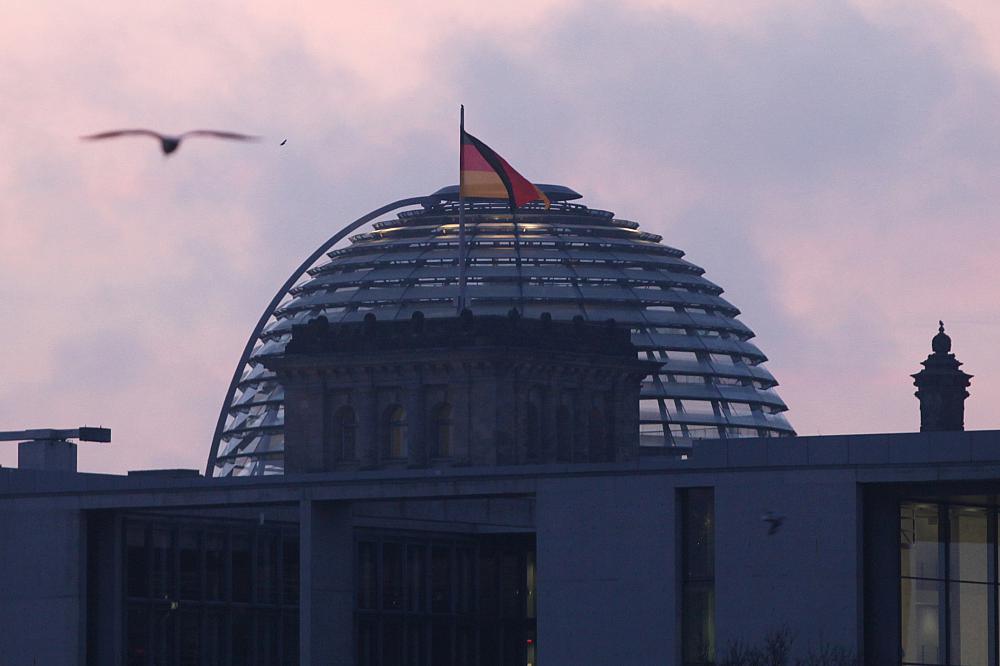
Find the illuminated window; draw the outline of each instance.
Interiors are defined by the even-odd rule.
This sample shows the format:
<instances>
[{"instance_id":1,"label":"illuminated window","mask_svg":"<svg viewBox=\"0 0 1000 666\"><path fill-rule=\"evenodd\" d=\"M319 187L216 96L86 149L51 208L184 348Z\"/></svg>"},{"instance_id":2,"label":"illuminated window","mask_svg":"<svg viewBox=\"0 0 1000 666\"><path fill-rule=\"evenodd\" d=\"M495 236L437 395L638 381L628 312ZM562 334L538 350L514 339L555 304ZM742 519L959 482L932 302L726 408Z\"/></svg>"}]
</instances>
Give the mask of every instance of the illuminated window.
<instances>
[{"instance_id":1,"label":"illuminated window","mask_svg":"<svg viewBox=\"0 0 1000 666\"><path fill-rule=\"evenodd\" d=\"M387 458L394 459L406 458L408 454L407 439L407 431L406 410L401 406L395 405L388 408L385 413L385 454Z\"/></svg>"},{"instance_id":2,"label":"illuminated window","mask_svg":"<svg viewBox=\"0 0 1000 666\"><path fill-rule=\"evenodd\" d=\"M900 507L900 573L901 651L903 664L927 664L985 666L994 662L989 657L997 648L996 610L997 578L993 564L997 556L996 529L997 515L993 508L904 501Z\"/></svg>"}]
</instances>

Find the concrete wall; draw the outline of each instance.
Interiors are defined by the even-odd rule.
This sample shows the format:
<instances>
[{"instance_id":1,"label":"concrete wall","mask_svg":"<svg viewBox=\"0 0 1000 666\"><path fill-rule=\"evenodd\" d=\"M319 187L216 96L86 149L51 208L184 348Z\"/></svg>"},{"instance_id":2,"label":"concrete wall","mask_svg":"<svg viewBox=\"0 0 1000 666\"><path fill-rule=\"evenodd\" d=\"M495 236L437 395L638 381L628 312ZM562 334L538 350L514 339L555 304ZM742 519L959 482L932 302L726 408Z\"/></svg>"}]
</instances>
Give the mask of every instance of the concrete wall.
<instances>
[{"instance_id":1,"label":"concrete wall","mask_svg":"<svg viewBox=\"0 0 1000 666\"><path fill-rule=\"evenodd\" d=\"M350 644L352 573L335 563L351 561L351 526L370 519L401 528L456 521L470 531L483 522L508 528L530 524L532 496L537 537L539 655L545 664L678 664L677 489L687 487L714 487L716 514L716 620L719 655L732 640L759 642L770 629L788 628L800 653L827 644L859 650L862 630L861 514L872 515L873 505L861 507L861 487L925 483L953 494L995 492L1000 485L1000 431L725 441L700 443L689 459L643 459L627 465L547 465L481 469L386 470L352 474L323 474L254 479L161 479L52 474L23 470L0 470L0 663L78 663L86 624L82 615L85 549L80 507L113 511L131 508L181 509L271 504L296 509L302 521L303 654L328 664ZM868 526L869 544L884 536L880 551L884 566L871 570L869 590L869 649L891 656L896 630L894 536L898 528L891 496ZM785 518L780 530L770 537L761 516L766 510ZM892 603L872 604L877 595Z\"/></svg>"},{"instance_id":2,"label":"concrete wall","mask_svg":"<svg viewBox=\"0 0 1000 666\"><path fill-rule=\"evenodd\" d=\"M354 541L350 507L348 503L314 502L304 498L300 504L300 662L304 666L319 664L349 666L354 663L353 632L354 587L353 563Z\"/></svg>"},{"instance_id":3,"label":"concrete wall","mask_svg":"<svg viewBox=\"0 0 1000 666\"><path fill-rule=\"evenodd\" d=\"M860 495L853 469L783 469L776 467L662 476L552 478L540 481L535 502L539 576L539 650L546 663L677 663L680 658L678 489L689 487L715 488L715 567L717 654L720 658L734 641L759 645L769 631L785 629L794 640L794 653L803 654L829 644L862 653L862 589ZM780 529L772 536L761 516L768 511L785 518ZM760 441L741 453L749 457L741 462L751 468L755 445L763 460L768 444Z\"/></svg>"},{"instance_id":4,"label":"concrete wall","mask_svg":"<svg viewBox=\"0 0 1000 666\"><path fill-rule=\"evenodd\" d=\"M550 664L677 664L675 582L675 494L670 478L648 476L633 477L549 478L539 483L536 499L536 538L538 573L538 645L540 662Z\"/></svg>"},{"instance_id":5,"label":"concrete wall","mask_svg":"<svg viewBox=\"0 0 1000 666\"><path fill-rule=\"evenodd\" d=\"M66 510L14 510L0 509L0 572L5 572L0 578L0 664L79 664L83 662L85 601L85 566L86 552L82 512Z\"/></svg>"},{"instance_id":6,"label":"concrete wall","mask_svg":"<svg viewBox=\"0 0 1000 666\"><path fill-rule=\"evenodd\" d=\"M760 643L769 631L787 629L793 639L796 654L830 644L858 651L862 571L859 564L858 490L850 470L799 471L751 472L718 475L715 487L716 528L716 603L717 647L722 655L732 641ZM768 535L769 524L761 519L766 510L785 519L774 535Z\"/></svg>"}]
</instances>

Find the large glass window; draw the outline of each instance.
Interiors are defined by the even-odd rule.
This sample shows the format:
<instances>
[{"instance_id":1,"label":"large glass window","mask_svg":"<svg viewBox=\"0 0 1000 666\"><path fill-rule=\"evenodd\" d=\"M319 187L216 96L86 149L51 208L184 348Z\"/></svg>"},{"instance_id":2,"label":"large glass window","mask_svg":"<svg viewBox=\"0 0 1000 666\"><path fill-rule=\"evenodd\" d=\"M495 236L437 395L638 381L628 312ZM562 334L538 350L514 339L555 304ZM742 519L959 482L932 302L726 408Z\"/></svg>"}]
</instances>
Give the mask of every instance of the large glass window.
<instances>
[{"instance_id":1,"label":"large glass window","mask_svg":"<svg viewBox=\"0 0 1000 666\"><path fill-rule=\"evenodd\" d=\"M714 492L712 488L689 488L680 490L679 497L681 532L681 633L682 661L685 666L706 666L714 663L715 658L714 569Z\"/></svg>"},{"instance_id":2,"label":"large glass window","mask_svg":"<svg viewBox=\"0 0 1000 666\"><path fill-rule=\"evenodd\" d=\"M295 527L241 522L204 521L137 515L127 517L124 524L125 663L131 666L167 666L244 664L298 664L298 536Z\"/></svg>"},{"instance_id":3,"label":"large glass window","mask_svg":"<svg viewBox=\"0 0 1000 666\"><path fill-rule=\"evenodd\" d=\"M535 563L532 539L508 535L475 538L384 533L365 530L358 534L356 545L356 646L358 666L384 666L395 664L422 666L475 665L487 666L534 665L535 623Z\"/></svg>"},{"instance_id":4,"label":"large glass window","mask_svg":"<svg viewBox=\"0 0 1000 666\"><path fill-rule=\"evenodd\" d=\"M995 508L924 502L903 502L900 507L900 575L901 645L902 663L925 665L995 666L998 640L996 608L997 590L996 562L997 554L997 513Z\"/></svg>"}]
</instances>

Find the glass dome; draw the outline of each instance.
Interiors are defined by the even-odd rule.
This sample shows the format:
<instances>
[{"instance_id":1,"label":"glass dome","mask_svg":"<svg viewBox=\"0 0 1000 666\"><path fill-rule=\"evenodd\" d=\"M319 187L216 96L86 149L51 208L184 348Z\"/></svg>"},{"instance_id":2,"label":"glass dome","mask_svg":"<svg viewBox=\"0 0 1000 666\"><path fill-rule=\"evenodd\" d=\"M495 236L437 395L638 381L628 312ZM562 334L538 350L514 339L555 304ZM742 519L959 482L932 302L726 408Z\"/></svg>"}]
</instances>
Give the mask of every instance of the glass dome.
<instances>
[{"instance_id":1,"label":"glass dome","mask_svg":"<svg viewBox=\"0 0 1000 666\"><path fill-rule=\"evenodd\" d=\"M750 341L755 334L736 318L740 311L721 296L723 290L703 276L704 270L684 259L683 251L662 244L658 235L640 231L638 223L616 218L613 213L572 203L581 196L564 186L538 185L553 200L550 210L534 203L517 211L516 222L505 202L466 200L467 266L467 304L476 314L505 314L514 307L530 318L549 311L554 319L569 320L578 314L591 321L613 320L630 328L641 357L662 362L660 373L645 380L640 397L640 445L647 447L685 446L693 439L786 436L795 434L783 413L788 409L774 389L778 383L763 365L767 357ZM283 351L292 327L322 314L332 322L360 320L371 311L380 319L405 319L418 309L429 317L455 316L459 285L459 203L454 185L427 197L395 202L350 225L320 250L379 214L408 204L410 209L372 224L369 231L351 236L348 245L312 255L277 295L250 339L225 401L210 453L208 473L215 476L275 474L283 471L283 389L259 360Z\"/></svg>"}]
</instances>

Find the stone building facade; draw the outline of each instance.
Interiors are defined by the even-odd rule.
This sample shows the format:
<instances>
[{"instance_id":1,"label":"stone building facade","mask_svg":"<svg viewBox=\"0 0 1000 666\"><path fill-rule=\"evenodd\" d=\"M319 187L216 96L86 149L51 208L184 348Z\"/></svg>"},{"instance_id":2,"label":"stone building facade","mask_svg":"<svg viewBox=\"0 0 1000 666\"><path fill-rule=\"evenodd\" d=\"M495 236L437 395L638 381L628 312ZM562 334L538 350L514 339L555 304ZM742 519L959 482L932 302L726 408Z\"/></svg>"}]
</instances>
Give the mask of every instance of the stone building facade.
<instances>
[{"instance_id":1,"label":"stone building facade","mask_svg":"<svg viewBox=\"0 0 1000 666\"><path fill-rule=\"evenodd\" d=\"M294 473L357 469L628 461L638 456L638 401L641 379L657 367L656 363L638 360L628 332L609 323L556 322L544 314L539 320L521 319L514 310L509 316L475 316L467 310L459 318L426 320L418 311L409 321L377 321L372 314L362 323L332 326L322 317L296 328L284 354L267 359L268 366L276 371L286 390L286 472Z\"/></svg>"}]
</instances>

